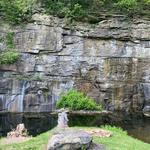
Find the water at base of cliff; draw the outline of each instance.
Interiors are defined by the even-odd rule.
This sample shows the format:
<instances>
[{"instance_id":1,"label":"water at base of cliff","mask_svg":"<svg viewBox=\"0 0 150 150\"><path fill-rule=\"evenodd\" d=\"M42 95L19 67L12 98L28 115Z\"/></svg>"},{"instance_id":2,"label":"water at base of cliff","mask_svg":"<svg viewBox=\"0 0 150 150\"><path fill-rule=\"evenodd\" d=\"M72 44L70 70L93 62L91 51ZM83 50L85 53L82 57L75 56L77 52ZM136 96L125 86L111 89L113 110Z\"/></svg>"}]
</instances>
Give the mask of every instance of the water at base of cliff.
<instances>
[{"instance_id":1,"label":"water at base of cliff","mask_svg":"<svg viewBox=\"0 0 150 150\"><path fill-rule=\"evenodd\" d=\"M69 126L94 126L98 127L102 125L111 125L121 127L128 132L128 134L135 138L136 138L145 142L150 143L150 117L146 117L141 115L139 116L119 114L104 115L96 114L84 114L86 115L80 114L69 114L68 119L69 117ZM57 115L53 115L48 113L20 113L16 114L10 113L3 113L5 114L0 114L0 136L6 136L7 132L11 130L16 127L16 125L20 123L24 123L26 128L27 128L30 135L35 136L37 135L53 128L57 125Z\"/></svg>"}]
</instances>

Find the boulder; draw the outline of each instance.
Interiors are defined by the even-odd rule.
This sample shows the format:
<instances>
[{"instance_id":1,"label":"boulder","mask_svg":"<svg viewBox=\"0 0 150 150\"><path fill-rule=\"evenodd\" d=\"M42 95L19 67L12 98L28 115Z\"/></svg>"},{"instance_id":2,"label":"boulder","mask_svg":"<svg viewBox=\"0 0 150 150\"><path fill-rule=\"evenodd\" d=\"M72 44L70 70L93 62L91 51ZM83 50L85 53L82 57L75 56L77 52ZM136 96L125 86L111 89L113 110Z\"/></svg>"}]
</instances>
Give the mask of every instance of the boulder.
<instances>
[{"instance_id":1,"label":"boulder","mask_svg":"<svg viewBox=\"0 0 150 150\"><path fill-rule=\"evenodd\" d=\"M91 135L83 131L75 129L71 129L67 128L69 129L60 130L55 133L54 134L51 138L48 144L47 149L48 150L74 150L85 149L89 149L90 146L92 142L92 138Z\"/></svg>"}]
</instances>

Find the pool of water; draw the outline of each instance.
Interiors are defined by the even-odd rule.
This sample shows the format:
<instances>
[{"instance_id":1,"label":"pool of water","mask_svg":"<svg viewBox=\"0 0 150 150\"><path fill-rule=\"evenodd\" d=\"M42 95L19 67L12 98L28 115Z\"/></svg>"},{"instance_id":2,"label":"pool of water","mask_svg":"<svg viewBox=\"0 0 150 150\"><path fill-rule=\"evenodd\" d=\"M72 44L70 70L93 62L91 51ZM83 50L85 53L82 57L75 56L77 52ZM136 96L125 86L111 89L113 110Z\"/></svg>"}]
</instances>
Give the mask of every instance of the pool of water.
<instances>
[{"instance_id":1,"label":"pool of water","mask_svg":"<svg viewBox=\"0 0 150 150\"><path fill-rule=\"evenodd\" d=\"M96 126L107 125L105 124L121 127L128 132L128 134L132 136L145 142L150 143L150 118L142 116L143 115L135 116L134 116L122 114L115 113L117 114L108 115L94 114L92 115L88 114L84 115L78 114L70 114L68 115L69 121L69 126ZM36 113L28 114L30 113L20 114L13 114L7 113L5 114L0 114L0 136L6 136L7 132L11 130L16 127L16 125L20 123L24 123L26 128L27 128L30 135L35 136L48 130L54 128L57 124L57 115L53 115L46 113Z\"/></svg>"}]
</instances>

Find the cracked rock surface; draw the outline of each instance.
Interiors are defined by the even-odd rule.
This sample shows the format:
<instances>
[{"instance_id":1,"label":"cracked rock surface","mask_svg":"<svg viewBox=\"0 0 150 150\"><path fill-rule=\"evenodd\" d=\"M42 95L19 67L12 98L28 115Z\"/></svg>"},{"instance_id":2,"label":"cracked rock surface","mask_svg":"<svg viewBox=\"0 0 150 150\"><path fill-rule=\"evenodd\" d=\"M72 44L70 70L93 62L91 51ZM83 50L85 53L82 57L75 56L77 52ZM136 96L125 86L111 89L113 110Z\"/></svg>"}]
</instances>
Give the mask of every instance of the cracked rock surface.
<instances>
[{"instance_id":1,"label":"cracked rock surface","mask_svg":"<svg viewBox=\"0 0 150 150\"><path fill-rule=\"evenodd\" d=\"M35 14L33 17L33 23L29 23L23 27L19 26L10 30L14 33L14 43L15 49L19 51L21 55L21 59L16 63L12 65L0 65L0 112L47 112L55 110L55 105L62 92L66 92L71 88L79 89L91 97L98 103L102 104L103 108L111 111L142 112L142 110L148 110L150 103L150 66L150 21L142 19L129 20L122 16L115 16L107 17L96 25L94 27L88 24L79 24L73 29L66 26L63 19L45 15ZM0 26L0 37L4 38L8 31L4 26ZM6 42L2 40L0 42L0 51L4 51L7 47Z\"/></svg>"}]
</instances>

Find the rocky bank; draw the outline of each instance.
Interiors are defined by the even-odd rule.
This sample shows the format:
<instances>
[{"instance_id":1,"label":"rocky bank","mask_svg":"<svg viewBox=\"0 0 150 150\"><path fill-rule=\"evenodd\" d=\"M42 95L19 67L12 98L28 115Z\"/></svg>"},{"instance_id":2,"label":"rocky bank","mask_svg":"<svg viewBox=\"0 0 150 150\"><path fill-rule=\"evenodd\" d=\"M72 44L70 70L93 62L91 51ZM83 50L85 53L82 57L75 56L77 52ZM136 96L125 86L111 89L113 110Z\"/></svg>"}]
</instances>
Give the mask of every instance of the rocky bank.
<instances>
[{"instance_id":1,"label":"rocky bank","mask_svg":"<svg viewBox=\"0 0 150 150\"><path fill-rule=\"evenodd\" d=\"M0 112L49 112L55 110L55 103L59 98L61 93L66 91L71 88L75 88L87 93L87 95L95 99L96 102L102 104L104 109L114 111L139 112L146 111L146 112L150 111L150 21L145 19L136 19L130 20L121 15L105 16L98 24L94 25L79 23L74 27L65 25L64 21L65 20L50 16L35 14L33 17L33 22L25 25L11 28L5 25L1 25L0 30L0 37L3 38L10 30L15 33L13 37L15 48L21 53L21 59L13 65L0 65ZM4 50L7 46L5 41L1 40L0 43L0 51Z\"/></svg>"}]
</instances>

